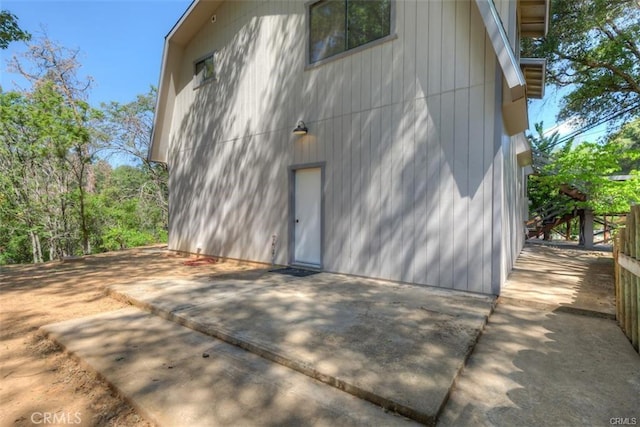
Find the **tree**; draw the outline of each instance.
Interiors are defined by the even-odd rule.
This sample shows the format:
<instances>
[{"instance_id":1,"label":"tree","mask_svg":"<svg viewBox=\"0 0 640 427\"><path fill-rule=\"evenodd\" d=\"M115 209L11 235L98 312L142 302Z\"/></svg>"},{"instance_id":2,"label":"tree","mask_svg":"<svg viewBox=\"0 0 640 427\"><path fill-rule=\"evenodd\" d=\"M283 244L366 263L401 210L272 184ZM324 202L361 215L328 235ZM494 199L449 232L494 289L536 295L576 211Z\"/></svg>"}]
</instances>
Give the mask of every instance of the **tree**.
<instances>
[{"instance_id":1,"label":"tree","mask_svg":"<svg viewBox=\"0 0 640 427\"><path fill-rule=\"evenodd\" d=\"M27 52L19 57L12 58L10 65L13 70L19 73L32 84L35 89L43 85L50 85L51 89L59 95L59 102L64 105L70 116L63 119L75 122L73 132L65 136L72 138L66 158L71 171L75 177L76 191L78 202L74 207L78 216L82 241L83 253L87 254L91 252L90 241L90 234L86 216L86 193L92 191L93 183L93 176L91 168L92 156L89 122L98 116L98 112L90 107L87 101L92 79L79 77L78 72L80 65L78 59L79 51L67 49L51 40L45 34L34 42L29 44Z\"/></svg>"},{"instance_id":2,"label":"tree","mask_svg":"<svg viewBox=\"0 0 640 427\"><path fill-rule=\"evenodd\" d=\"M632 135L638 130L633 126L626 126L613 138L608 143L595 143L585 142L575 145L572 140L560 145L557 132L548 137L543 134L543 124L535 124L538 135L528 135L533 151L536 173L529 178L528 195L534 209L553 204L560 214L570 212L577 208L588 208L599 214L622 213L628 211L629 203L640 202L640 176L637 166L640 159L640 149L634 148L623 136ZM559 190L564 184L578 190L587 196L587 201L579 201L559 195ZM612 180L613 176L629 173L630 179L623 181Z\"/></svg>"},{"instance_id":3,"label":"tree","mask_svg":"<svg viewBox=\"0 0 640 427\"><path fill-rule=\"evenodd\" d=\"M124 104L113 102L102 105L101 139L105 142L102 150L111 156L122 158L140 167L146 176L144 183L138 190L140 194L141 203L161 208L162 222L166 225L168 221L168 172L166 164L154 163L150 162L147 155L149 151L151 142L151 135L157 92L156 88L151 87L148 93L137 96L135 101Z\"/></svg>"},{"instance_id":4,"label":"tree","mask_svg":"<svg viewBox=\"0 0 640 427\"><path fill-rule=\"evenodd\" d=\"M31 261L37 263L62 257L123 248L167 240L167 166L153 164L146 160L155 101L155 89L128 104L112 103L100 110L93 109L87 101L91 80L78 77L78 51L68 50L44 37L29 45L29 50L24 56L12 58L11 66L31 83L28 90L6 92L0 91L0 264ZM115 168L99 157L98 148L105 153L118 153L128 164Z\"/></svg>"},{"instance_id":5,"label":"tree","mask_svg":"<svg viewBox=\"0 0 640 427\"><path fill-rule=\"evenodd\" d=\"M597 214L610 214L627 212L631 203L640 203L640 176L637 171L631 171L630 178L624 181L618 181L610 178L621 173L621 160L637 160L640 153L636 152L621 153L616 145L584 142L574 146L569 144L555 156L554 162L547 167L550 173L546 177L546 181L552 186L559 189L562 184L567 184L579 190L588 197L586 201L575 203L580 207L592 209Z\"/></svg>"},{"instance_id":6,"label":"tree","mask_svg":"<svg viewBox=\"0 0 640 427\"><path fill-rule=\"evenodd\" d=\"M609 143L617 146L620 154L621 174L629 174L633 170L640 171L640 157L635 157L629 154L640 152L640 118L623 125L620 130L609 137Z\"/></svg>"},{"instance_id":7,"label":"tree","mask_svg":"<svg viewBox=\"0 0 640 427\"><path fill-rule=\"evenodd\" d=\"M23 31L18 25L18 18L13 14L6 10L0 10L0 49L7 49L10 42L17 41L26 41L30 40L31 36L28 32Z\"/></svg>"},{"instance_id":8,"label":"tree","mask_svg":"<svg viewBox=\"0 0 640 427\"><path fill-rule=\"evenodd\" d=\"M99 212L101 223L98 234L99 246L105 250L114 250L166 240L164 217L160 206L146 203L142 189L150 182L147 172L139 166L121 165L114 169L102 174L98 186L100 193L93 199L95 211Z\"/></svg>"},{"instance_id":9,"label":"tree","mask_svg":"<svg viewBox=\"0 0 640 427\"><path fill-rule=\"evenodd\" d=\"M150 177L149 165L122 165L114 169L105 161L92 157L90 165L95 174L94 191L86 193L82 203L84 210L82 216L78 215L81 200L78 194L77 177L74 170L77 159L76 141L87 138L85 121L76 122L76 112L65 101L52 82L43 82L32 92L24 93L12 92L0 93L0 263L33 261L39 262L82 253L78 249L84 238L83 227L88 234L92 251L112 250L166 240L166 207L156 201L155 180Z\"/></svg>"},{"instance_id":10,"label":"tree","mask_svg":"<svg viewBox=\"0 0 640 427\"><path fill-rule=\"evenodd\" d=\"M562 101L559 116L562 120L577 116L592 124L609 118L623 120L638 116L640 111L640 6L636 0L553 0L551 4L551 21L548 35L542 39L524 39L523 44L523 56L544 57L548 60L547 81L561 87L568 87L570 91Z\"/></svg>"}]
</instances>

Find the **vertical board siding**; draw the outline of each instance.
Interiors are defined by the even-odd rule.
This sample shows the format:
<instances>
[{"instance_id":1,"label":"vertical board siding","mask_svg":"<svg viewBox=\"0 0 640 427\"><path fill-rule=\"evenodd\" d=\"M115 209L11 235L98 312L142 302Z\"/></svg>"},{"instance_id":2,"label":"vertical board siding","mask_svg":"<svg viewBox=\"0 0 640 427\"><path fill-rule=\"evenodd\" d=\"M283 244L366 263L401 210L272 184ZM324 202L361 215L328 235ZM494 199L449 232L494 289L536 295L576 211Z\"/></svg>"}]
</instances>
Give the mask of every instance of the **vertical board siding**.
<instances>
[{"instance_id":1,"label":"vertical board siding","mask_svg":"<svg viewBox=\"0 0 640 427\"><path fill-rule=\"evenodd\" d=\"M483 261L483 253L486 249L483 244L484 237L486 233L483 228L485 211L485 188L483 184L485 177L484 171L486 166L484 157L485 135L482 131L484 120L484 86L475 86L470 89L469 104L469 138L468 169L469 197L467 239L468 251L468 272L476 272L468 277L467 289L476 292L483 292L483 282L485 278L484 270L487 267Z\"/></svg>"},{"instance_id":2,"label":"vertical board siding","mask_svg":"<svg viewBox=\"0 0 640 427\"><path fill-rule=\"evenodd\" d=\"M406 3L405 1L395 2L396 10L396 31L398 38L391 43L392 47L392 74L391 78L392 86L392 96L391 103L396 104L402 102L404 93L403 81L404 73L404 61L405 53L404 49L405 31L405 19L404 10Z\"/></svg>"},{"instance_id":3,"label":"vertical board siding","mask_svg":"<svg viewBox=\"0 0 640 427\"><path fill-rule=\"evenodd\" d=\"M402 2L404 10L404 21L403 30L404 34L403 41L403 101L410 101L416 98L416 62L417 26L416 20L417 12L417 0L407 0Z\"/></svg>"},{"instance_id":4,"label":"vertical board siding","mask_svg":"<svg viewBox=\"0 0 640 427\"><path fill-rule=\"evenodd\" d=\"M470 52L470 15L471 3L466 1L455 1L455 20L456 24L455 45L455 65L454 69L455 89L469 87L470 62L472 58Z\"/></svg>"},{"instance_id":5,"label":"vertical board siding","mask_svg":"<svg viewBox=\"0 0 640 427\"><path fill-rule=\"evenodd\" d=\"M441 170L444 166L444 153L442 149L441 95L437 95L426 98L427 115L428 119L426 140L428 161L427 170L427 194L425 212L427 243L427 275L424 283L431 285L440 285L440 262L442 255L441 246L451 243L445 232L441 234L440 210L441 175Z\"/></svg>"},{"instance_id":6,"label":"vertical board siding","mask_svg":"<svg viewBox=\"0 0 640 427\"><path fill-rule=\"evenodd\" d=\"M430 125L426 98L417 98L414 103L415 118L413 123L414 141L414 163L413 176L415 188L413 190L414 197L413 201L414 225L413 235L414 255L413 259L414 263L413 269L414 281L426 283L429 269L428 262L428 248L430 244L427 226L428 187L430 183L429 174L428 154Z\"/></svg>"},{"instance_id":7,"label":"vertical board siding","mask_svg":"<svg viewBox=\"0 0 640 427\"><path fill-rule=\"evenodd\" d=\"M469 178L469 151L471 146L478 141L470 141L469 128L469 89L460 89L455 91L454 100L454 132L453 165L454 186L453 199L453 249L454 263L453 284L456 289L466 290L468 285L468 274L469 244L467 234L470 226L469 219L469 201L470 197Z\"/></svg>"},{"instance_id":8,"label":"vertical board siding","mask_svg":"<svg viewBox=\"0 0 640 427\"><path fill-rule=\"evenodd\" d=\"M429 46L430 42L429 31L429 27L430 18L429 11L431 2L427 1L417 1L416 12L416 16L417 26L416 31L421 33L424 36L416 37L416 98L420 99L429 95Z\"/></svg>"},{"instance_id":9,"label":"vertical board siding","mask_svg":"<svg viewBox=\"0 0 640 427\"><path fill-rule=\"evenodd\" d=\"M454 176L454 130L455 104L454 93L450 91L442 94L441 99L440 122L440 148L443 154L443 160L441 164L438 190L439 198L439 241L440 245L439 276L439 285L454 288L453 266L455 253L454 252L456 225L454 221L454 207L453 202L455 189Z\"/></svg>"},{"instance_id":10,"label":"vertical board siding","mask_svg":"<svg viewBox=\"0 0 640 427\"><path fill-rule=\"evenodd\" d=\"M501 176L517 173L517 165L510 162L501 163L495 136L503 130L496 117L496 59L473 1L432 1L408 0L395 2L396 38L323 65L305 69L305 7L303 1L268 1L254 2L225 2L219 7L217 25L206 24L185 48L172 120L170 248L194 252L200 243L205 253L271 263L271 235L278 235L276 262L286 264L291 260L289 242L290 166L324 162L324 222L323 269L330 271L487 293L496 293L494 265L501 249L495 247L493 225L503 209L513 218L518 191ZM191 82L193 60L215 49L218 80L194 90ZM307 136L297 137L290 132L300 119L311 129ZM504 201L496 191L496 178L510 195ZM511 233L518 224L513 220L497 233Z\"/></svg>"},{"instance_id":11,"label":"vertical board siding","mask_svg":"<svg viewBox=\"0 0 640 427\"><path fill-rule=\"evenodd\" d=\"M436 52L436 58L441 67L441 83L440 92L444 93L455 89L456 61L456 31L462 27L462 23L458 24L456 21L456 5L457 1L445 0L442 3L442 15L440 24L441 32L441 44Z\"/></svg>"},{"instance_id":12,"label":"vertical board siding","mask_svg":"<svg viewBox=\"0 0 640 427\"><path fill-rule=\"evenodd\" d=\"M442 18L443 6L441 1L428 1L428 16L429 20L428 29L428 53L429 57L428 64L428 96L441 93L442 77L442 66L441 59L443 50L442 42L443 38L442 31Z\"/></svg>"}]
</instances>

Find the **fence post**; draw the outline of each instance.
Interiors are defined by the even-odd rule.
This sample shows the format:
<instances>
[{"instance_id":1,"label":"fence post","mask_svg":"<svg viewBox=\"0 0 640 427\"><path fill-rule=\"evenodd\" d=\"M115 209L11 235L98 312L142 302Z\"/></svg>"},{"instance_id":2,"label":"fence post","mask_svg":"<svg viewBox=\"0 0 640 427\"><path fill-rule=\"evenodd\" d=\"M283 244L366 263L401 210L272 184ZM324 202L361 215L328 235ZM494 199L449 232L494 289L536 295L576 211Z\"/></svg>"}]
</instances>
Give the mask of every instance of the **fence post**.
<instances>
[{"instance_id":1,"label":"fence post","mask_svg":"<svg viewBox=\"0 0 640 427\"><path fill-rule=\"evenodd\" d=\"M621 235L623 231L621 227L616 235L614 239L613 255L614 261L614 277L615 299L616 319L618 324L621 325L622 313L621 306L620 302L622 298L622 283L621 285L622 277L622 269L619 264L619 256L621 249L621 244L622 240Z\"/></svg>"},{"instance_id":2,"label":"fence post","mask_svg":"<svg viewBox=\"0 0 640 427\"><path fill-rule=\"evenodd\" d=\"M630 271L625 271L626 283L624 296L625 302L625 313L626 333L629 341L633 342L634 331L633 322L634 315L633 314L635 306L634 302L633 293L634 284L633 275ZM633 212L629 212L629 216L627 218L627 230L625 238L625 248L624 252L626 256L631 256L631 249L634 245L633 236L634 238L635 220Z\"/></svg>"},{"instance_id":3,"label":"fence post","mask_svg":"<svg viewBox=\"0 0 640 427\"><path fill-rule=\"evenodd\" d=\"M614 243L614 256L616 304L616 318L622 330L630 341L636 351L640 352L640 229L640 206L632 206L625 222L625 226L620 227Z\"/></svg>"},{"instance_id":4,"label":"fence post","mask_svg":"<svg viewBox=\"0 0 640 427\"><path fill-rule=\"evenodd\" d=\"M640 277L632 275L632 281L631 285L633 289L634 299L634 305L635 309L634 314L635 319L634 324L634 328L635 334L632 340L634 346L637 351L640 351ZM632 215L634 218L634 234L633 238L634 242L633 249L632 258L636 260L640 260L640 205L632 206Z\"/></svg>"}]
</instances>

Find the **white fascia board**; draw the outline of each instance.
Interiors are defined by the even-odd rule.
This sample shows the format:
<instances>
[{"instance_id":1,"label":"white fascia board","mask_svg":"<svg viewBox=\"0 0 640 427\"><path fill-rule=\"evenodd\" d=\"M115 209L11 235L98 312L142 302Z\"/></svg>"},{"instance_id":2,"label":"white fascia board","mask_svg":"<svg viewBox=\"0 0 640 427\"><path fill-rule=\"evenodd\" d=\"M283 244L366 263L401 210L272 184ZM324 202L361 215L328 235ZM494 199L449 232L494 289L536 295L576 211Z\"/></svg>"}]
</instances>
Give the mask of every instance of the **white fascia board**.
<instances>
[{"instance_id":1,"label":"white fascia board","mask_svg":"<svg viewBox=\"0 0 640 427\"><path fill-rule=\"evenodd\" d=\"M550 0L545 0L545 17L544 22L545 20L544 29L544 35L545 37L548 33L550 17Z\"/></svg>"},{"instance_id":2,"label":"white fascia board","mask_svg":"<svg viewBox=\"0 0 640 427\"><path fill-rule=\"evenodd\" d=\"M167 68L167 59L169 47L168 38L165 38L160 76L159 80L157 96L152 128L151 141L148 154L148 160L153 161L167 163L167 147L163 146L162 141L162 129L165 118L166 104L166 94L167 90L164 86L166 81L165 72Z\"/></svg>"},{"instance_id":3,"label":"white fascia board","mask_svg":"<svg viewBox=\"0 0 640 427\"><path fill-rule=\"evenodd\" d=\"M524 134L525 133L521 133L516 136L516 144L515 149L517 158L517 162L520 167L524 168L529 167L533 164L532 149L529 141Z\"/></svg>"},{"instance_id":4,"label":"white fascia board","mask_svg":"<svg viewBox=\"0 0 640 427\"><path fill-rule=\"evenodd\" d=\"M167 120L171 120L170 114L166 111L173 111L173 108L168 108L167 102L174 102L173 96L169 96L168 92L172 90L170 81L172 77L167 75L170 72L168 63L171 52L172 45L171 40L200 2L200 0L194 0L174 25L165 37L156 104L152 130L151 141L148 154L148 160L165 163L167 162L168 152L168 142L170 129L167 128Z\"/></svg>"},{"instance_id":5,"label":"white fascia board","mask_svg":"<svg viewBox=\"0 0 640 427\"><path fill-rule=\"evenodd\" d=\"M174 25L165 37L165 41L169 41L175 33L182 25L184 22L190 15L196 7L200 0L193 0L192 2L181 16Z\"/></svg>"},{"instance_id":6,"label":"white fascia board","mask_svg":"<svg viewBox=\"0 0 640 427\"><path fill-rule=\"evenodd\" d=\"M522 72L518 61L510 45L509 40L504 27L493 0L474 0L482 17L485 28L488 34L502 70L504 77L510 92L511 101L515 101L525 96L525 91L526 81Z\"/></svg>"}]
</instances>

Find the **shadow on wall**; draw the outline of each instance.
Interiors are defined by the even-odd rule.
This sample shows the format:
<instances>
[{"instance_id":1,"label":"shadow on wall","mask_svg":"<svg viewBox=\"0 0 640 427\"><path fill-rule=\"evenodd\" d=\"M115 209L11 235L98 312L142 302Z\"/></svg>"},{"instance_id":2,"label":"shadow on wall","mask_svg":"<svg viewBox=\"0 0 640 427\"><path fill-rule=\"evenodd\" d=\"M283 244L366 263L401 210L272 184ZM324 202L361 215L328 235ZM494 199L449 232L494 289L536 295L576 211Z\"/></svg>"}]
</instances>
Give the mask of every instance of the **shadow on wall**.
<instances>
[{"instance_id":1,"label":"shadow on wall","mask_svg":"<svg viewBox=\"0 0 640 427\"><path fill-rule=\"evenodd\" d=\"M288 9L279 14L255 16L234 31L216 57L218 80L194 91L194 99L182 121L172 143L171 212L171 248L196 252L196 244L206 253L246 259L262 260L270 253L273 233L281 240L286 238L287 190L288 186L287 167L292 160L291 130L295 123L294 105L299 106L301 99L299 76L303 66L300 55L290 54L299 50L300 41L293 37L301 20L288 20ZM187 85L180 88L180 92L191 91L190 82L182 78ZM282 2L280 7L291 8L290 2ZM278 52L277 56L267 56L264 52ZM259 7L254 13L267 12Z\"/></svg>"},{"instance_id":2,"label":"shadow on wall","mask_svg":"<svg viewBox=\"0 0 640 427\"><path fill-rule=\"evenodd\" d=\"M345 198L337 201L331 221L340 224L328 246L347 255L337 271L367 273L375 277L489 293L498 293L491 285L496 281L494 258L499 256L500 245L492 240L501 219L494 216L494 180L501 172L499 158L501 124L494 115L497 100L495 58L476 7L466 2L403 2L398 5L399 33L389 58L392 63L393 82L389 82L390 104L374 110L351 114L347 120L356 128L346 139L339 162L351 159L351 175L338 177L332 188L349 188L346 200L355 207L345 211ZM428 37L418 37L414 46L405 35L410 34L410 21L425 17L424 8L428 8L428 17L449 16L447 27L428 20ZM469 64L469 48L476 49L472 65L459 74L455 64ZM444 50L446 40L455 40L456 45ZM414 58L413 51L429 59ZM369 70L363 64L363 75ZM442 29L436 35L432 29Z\"/></svg>"},{"instance_id":3,"label":"shadow on wall","mask_svg":"<svg viewBox=\"0 0 640 427\"><path fill-rule=\"evenodd\" d=\"M225 3L221 7L247 7L232 29L214 37L225 40L217 55L219 80L193 91L184 75L178 97L194 96L173 137L171 155L170 247L174 249L266 262L271 262L272 235L278 235L276 263L288 264L289 165L326 161L324 255L325 270L491 293L493 259L498 253L492 238L494 223L493 199L494 161L500 148L493 136L495 89L495 60L475 8L465 2L442 3L453 23L452 28L442 26L442 43L456 35L456 15L467 17L474 30L465 35L485 42L473 45L485 56L467 75L454 82L442 64L437 79L419 74L415 58L403 52L422 49L426 56L428 37L417 37L413 47L405 33L411 20L414 30L421 8L436 8L429 2L398 2L398 39L308 71L304 71L304 7L303 2ZM295 139L290 133L298 120L303 118L314 134ZM455 51L467 56L469 46ZM464 59L454 55L454 62Z\"/></svg>"},{"instance_id":4,"label":"shadow on wall","mask_svg":"<svg viewBox=\"0 0 640 427\"><path fill-rule=\"evenodd\" d=\"M594 308L593 301L613 300L613 271L610 257L582 256L579 251L538 248L518 261L518 286L531 291L521 297L525 301L540 301L540 296L553 297L557 301L565 300L568 294L570 301L551 311L538 308L500 303L493 314L439 422L441 427L472 424L493 425L613 425L615 420L637 418L640 405L640 359L614 320L575 313ZM554 289L545 289L545 282Z\"/></svg>"}]
</instances>

